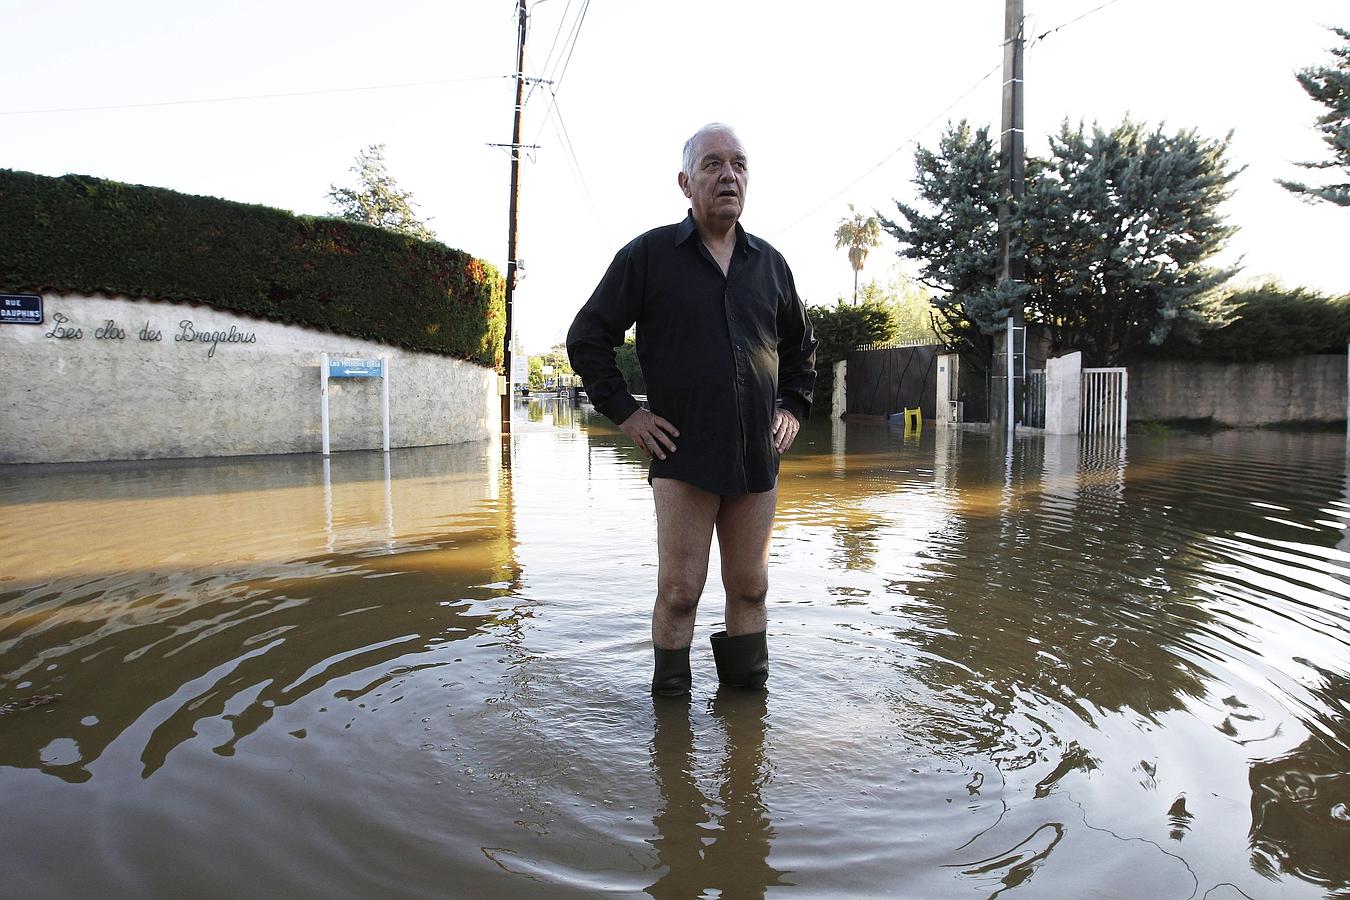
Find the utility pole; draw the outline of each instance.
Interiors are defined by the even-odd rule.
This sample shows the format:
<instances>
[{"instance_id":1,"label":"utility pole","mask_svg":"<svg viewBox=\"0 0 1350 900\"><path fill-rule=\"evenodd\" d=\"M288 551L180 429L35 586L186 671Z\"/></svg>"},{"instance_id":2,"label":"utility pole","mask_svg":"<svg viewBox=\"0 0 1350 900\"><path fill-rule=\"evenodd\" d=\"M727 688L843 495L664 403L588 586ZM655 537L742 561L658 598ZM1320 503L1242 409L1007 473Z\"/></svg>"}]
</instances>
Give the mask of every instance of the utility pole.
<instances>
[{"instance_id":1,"label":"utility pole","mask_svg":"<svg viewBox=\"0 0 1350 900\"><path fill-rule=\"evenodd\" d=\"M505 284L505 322L504 353L505 385L501 400L502 458L504 467L510 467L511 415L513 400L511 383L512 371L512 348L514 320L513 309L514 292L517 279L517 246L519 187L521 155L521 131L524 96L524 63L527 28L526 0L517 0L518 26L518 42L515 75L516 84L511 149L511 165L508 222L508 251Z\"/></svg>"},{"instance_id":2,"label":"utility pole","mask_svg":"<svg viewBox=\"0 0 1350 900\"><path fill-rule=\"evenodd\" d=\"M1024 193L1024 72L1023 67L1024 33L1023 0L1005 0L1005 27L1001 135L1001 167L1002 197L999 208L999 226L1001 262L1000 285L1023 281L1024 263L1020 250L1014 249L1010 218L1012 204L1020 201ZM1011 439L1019 418L1018 403L1025 374L1025 322L1021 301L1017 300L1010 309L1001 341L1004 366L1002 375L994 378L1004 386L1001 410L999 400L992 397L991 410L1002 412L1007 434ZM1019 334L1021 338L1021 371L1017 366Z\"/></svg>"}]
</instances>

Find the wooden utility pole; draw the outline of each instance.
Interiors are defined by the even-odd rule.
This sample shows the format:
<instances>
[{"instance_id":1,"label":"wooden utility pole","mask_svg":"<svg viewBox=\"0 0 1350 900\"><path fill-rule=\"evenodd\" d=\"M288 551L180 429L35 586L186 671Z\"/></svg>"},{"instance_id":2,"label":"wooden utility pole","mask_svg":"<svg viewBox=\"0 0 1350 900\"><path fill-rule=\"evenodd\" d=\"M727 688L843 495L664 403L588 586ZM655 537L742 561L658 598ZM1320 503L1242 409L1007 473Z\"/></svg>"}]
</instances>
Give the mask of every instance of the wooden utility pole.
<instances>
[{"instance_id":1,"label":"wooden utility pole","mask_svg":"<svg viewBox=\"0 0 1350 900\"><path fill-rule=\"evenodd\" d=\"M1001 132L1001 168L1002 198L999 208L999 226L1001 262L1000 285L1024 280L1024 263L1020 249L1014 248L1010 218L1012 204L1020 201L1024 193L1024 82L1023 71L1024 27L1023 0L1005 0L1005 24ZM1019 417L1018 408L1025 368L1025 324L1021 301L1016 301L1008 313L1002 338L1004 369L999 379L1005 388L1001 404L997 399L991 403L991 409L1002 411L1007 433L1011 437ZM1021 370L1017 365L1019 334L1021 339Z\"/></svg>"},{"instance_id":2,"label":"wooden utility pole","mask_svg":"<svg viewBox=\"0 0 1350 900\"><path fill-rule=\"evenodd\" d=\"M517 277L518 210L522 143L521 132L524 95L524 63L527 28L526 0L517 0L518 26L518 41L515 74L516 83L512 138L510 146L511 164L508 224L508 251L505 281L505 318L504 357L505 386L501 400L502 459L504 466L510 467L511 415L513 400L511 387L512 367L512 348L514 320L513 309L514 293Z\"/></svg>"}]
</instances>

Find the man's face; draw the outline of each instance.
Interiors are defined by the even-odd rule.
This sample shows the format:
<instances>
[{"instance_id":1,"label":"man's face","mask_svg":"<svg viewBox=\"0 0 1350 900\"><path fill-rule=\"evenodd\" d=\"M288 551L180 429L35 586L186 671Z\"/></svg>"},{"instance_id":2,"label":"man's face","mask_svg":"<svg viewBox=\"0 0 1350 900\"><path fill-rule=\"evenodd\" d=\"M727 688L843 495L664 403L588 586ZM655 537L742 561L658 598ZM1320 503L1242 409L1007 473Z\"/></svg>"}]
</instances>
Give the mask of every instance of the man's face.
<instances>
[{"instance_id":1,"label":"man's face","mask_svg":"<svg viewBox=\"0 0 1350 900\"><path fill-rule=\"evenodd\" d=\"M691 201L695 222L735 223L743 211L748 177L747 163L744 149L734 135L724 131L712 131L702 134L697 142L692 173L687 175L681 171L678 181L685 195Z\"/></svg>"}]
</instances>

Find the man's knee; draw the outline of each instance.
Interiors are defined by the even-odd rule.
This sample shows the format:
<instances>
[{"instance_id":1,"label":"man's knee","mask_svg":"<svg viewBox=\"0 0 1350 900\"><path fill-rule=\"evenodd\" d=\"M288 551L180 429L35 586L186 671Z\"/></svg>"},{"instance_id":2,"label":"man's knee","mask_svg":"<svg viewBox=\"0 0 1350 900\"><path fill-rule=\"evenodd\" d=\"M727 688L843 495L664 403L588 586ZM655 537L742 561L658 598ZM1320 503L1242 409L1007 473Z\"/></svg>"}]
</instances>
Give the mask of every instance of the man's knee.
<instances>
[{"instance_id":1,"label":"man's knee","mask_svg":"<svg viewBox=\"0 0 1350 900\"><path fill-rule=\"evenodd\" d=\"M749 606L762 606L766 600L768 589L767 577L753 577L736 579L725 585L728 600L733 603Z\"/></svg>"},{"instance_id":2,"label":"man's knee","mask_svg":"<svg viewBox=\"0 0 1350 900\"><path fill-rule=\"evenodd\" d=\"M657 603L668 613L678 617L695 615L702 591L702 585L682 579L660 579L658 584Z\"/></svg>"}]
</instances>

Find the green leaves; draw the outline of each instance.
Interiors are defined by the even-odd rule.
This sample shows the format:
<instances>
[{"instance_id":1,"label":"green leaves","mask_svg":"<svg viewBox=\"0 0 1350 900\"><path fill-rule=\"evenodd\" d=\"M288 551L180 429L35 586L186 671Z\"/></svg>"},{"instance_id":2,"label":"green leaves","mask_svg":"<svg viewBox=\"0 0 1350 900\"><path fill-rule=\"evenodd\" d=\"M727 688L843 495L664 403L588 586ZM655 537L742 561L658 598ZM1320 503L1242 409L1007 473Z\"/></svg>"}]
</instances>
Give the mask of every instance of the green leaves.
<instances>
[{"instance_id":1,"label":"green leaves","mask_svg":"<svg viewBox=\"0 0 1350 900\"><path fill-rule=\"evenodd\" d=\"M1193 130L1170 134L1127 120L1110 130L1065 124L1049 140L1049 157L1027 159L1024 197L1016 205L1003 196L997 156L985 128L974 130L964 121L946 129L936 152L916 151L914 183L926 209L896 203L904 223L883 220L883 226L903 245L899 255L921 262L921 281L943 293L934 300L939 333L978 368L988 364L990 333L1001 326L1011 307L1021 303L1028 323L1048 326L1056 350L1081 350L1088 365L1115 365L1147 345L1162 342L1173 328L1205 321L1213 314L1211 294L1236 270L1210 268L1206 264L1233 232L1218 211L1237 172L1227 168L1227 140L1204 140ZM1010 252L1026 259L1023 282L1000 284L999 200L1009 201Z\"/></svg>"},{"instance_id":2,"label":"green leaves","mask_svg":"<svg viewBox=\"0 0 1350 900\"><path fill-rule=\"evenodd\" d=\"M80 176L51 177L0 169L0 217L13 225L0 243L0 286L13 290L118 294L182 302L197 302L245 314L467 359L492 367L500 366L504 333L504 283L496 270L463 252L398 233L338 219L297 216L281 210Z\"/></svg>"},{"instance_id":3,"label":"green leaves","mask_svg":"<svg viewBox=\"0 0 1350 900\"><path fill-rule=\"evenodd\" d=\"M1347 181L1318 186L1285 180L1277 180L1282 186L1310 201L1325 201L1341 206L1350 206L1350 29L1332 28L1333 32L1344 40L1344 44L1331 50L1336 61L1333 65L1306 68L1296 75L1298 82L1313 100L1327 107L1327 111L1316 119L1318 130L1331 152L1331 159L1300 163L1301 167L1313 170L1341 169Z\"/></svg>"},{"instance_id":4,"label":"green leaves","mask_svg":"<svg viewBox=\"0 0 1350 900\"><path fill-rule=\"evenodd\" d=\"M375 144L357 153L357 165L349 170L357 175L358 188L340 188L332 184L328 195L342 218L402 233L419 240L430 241L436 240L435 234L415 214L411 193L400 189L392 175L388 173L384 157L385 144Z\"/></svg>"}]
</instances>

